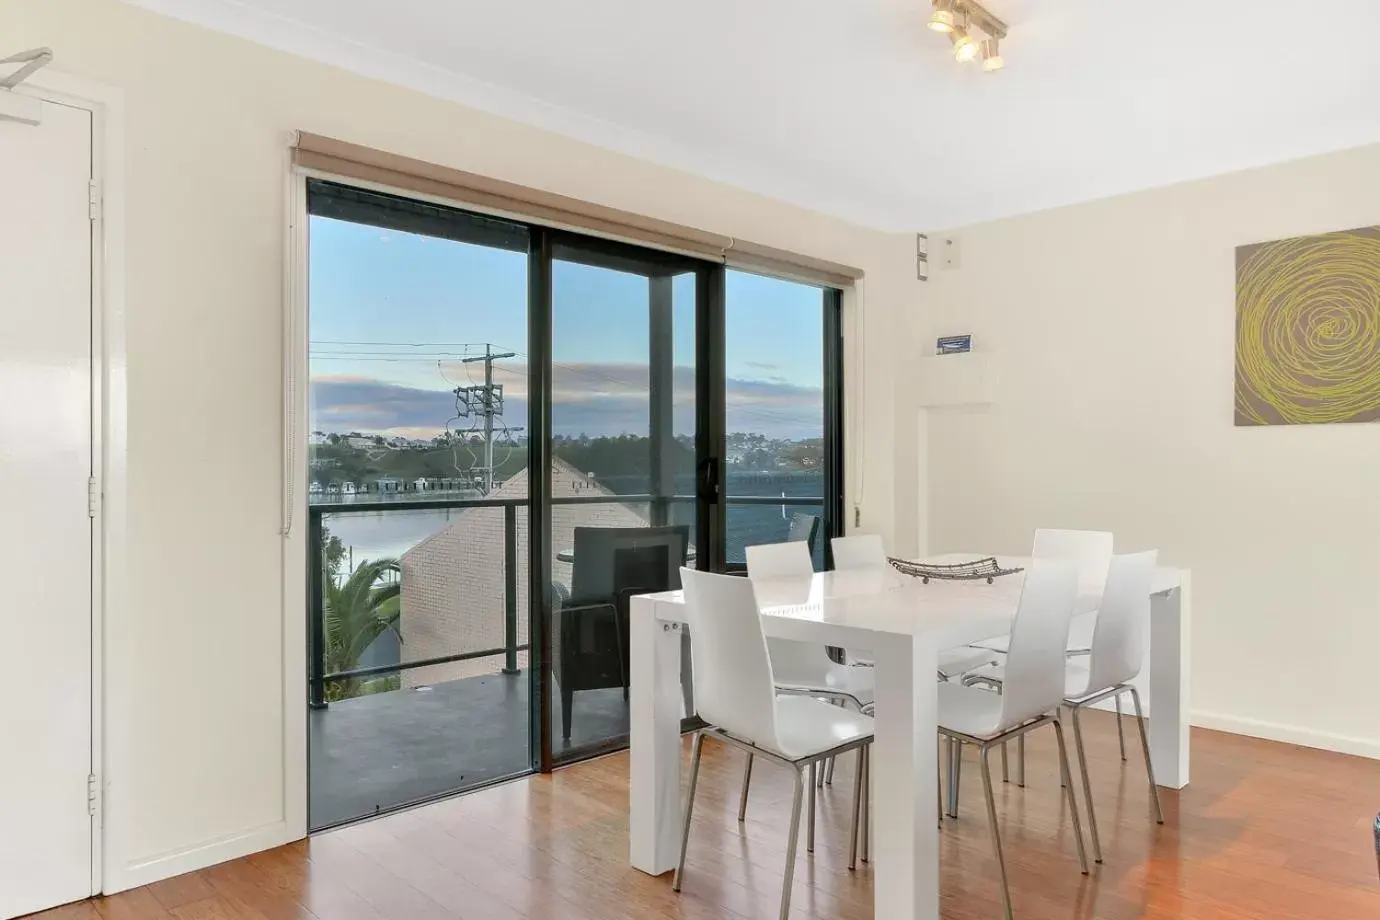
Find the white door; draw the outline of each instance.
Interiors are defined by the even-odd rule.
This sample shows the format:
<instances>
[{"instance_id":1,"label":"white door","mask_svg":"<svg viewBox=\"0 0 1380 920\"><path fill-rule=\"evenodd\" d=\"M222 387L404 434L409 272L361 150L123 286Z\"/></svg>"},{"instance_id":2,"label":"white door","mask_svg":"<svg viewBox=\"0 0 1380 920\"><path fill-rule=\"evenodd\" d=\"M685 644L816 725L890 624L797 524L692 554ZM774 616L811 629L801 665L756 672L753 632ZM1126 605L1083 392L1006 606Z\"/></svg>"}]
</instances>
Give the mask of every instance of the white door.
<instances>
[{"instance_id":1,"label":"white door","mask_svg":"<svg viewBox=\"0 0 1380 920\"><path fill-rule=\"evenodd\" d=\"M92 473L92 336L90 184L92 173L92 131L89 111L45 102L41 124L34 126L0 120L0 556L6 571L0 597L1 684L0 693L0 918L7 918L90 896L93 822L88 812L88 777L92 772L92 524L88 504L88 479Z\"/></svg>"}]
</instances>

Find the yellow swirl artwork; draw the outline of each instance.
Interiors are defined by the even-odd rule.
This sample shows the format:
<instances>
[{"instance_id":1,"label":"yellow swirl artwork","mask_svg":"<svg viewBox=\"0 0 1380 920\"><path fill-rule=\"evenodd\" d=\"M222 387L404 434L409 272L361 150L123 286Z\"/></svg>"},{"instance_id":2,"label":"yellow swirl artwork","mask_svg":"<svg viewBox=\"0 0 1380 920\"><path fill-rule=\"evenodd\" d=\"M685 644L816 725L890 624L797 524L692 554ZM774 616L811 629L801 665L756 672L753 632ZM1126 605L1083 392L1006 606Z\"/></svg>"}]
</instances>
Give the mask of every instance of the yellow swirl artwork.
<instances>
[{"instance_id":1,"label":"yellow swirl artwork","mask_svg":"<svg viewBox=\"0 0 1380 920\"><path fill-rule=\"evenodd\" d=\"M1237 292L1235 417L1237 426L1308 424L1380 421L1380 226L1237 247L1236 254Z\"/></svg>"}]
</instances>

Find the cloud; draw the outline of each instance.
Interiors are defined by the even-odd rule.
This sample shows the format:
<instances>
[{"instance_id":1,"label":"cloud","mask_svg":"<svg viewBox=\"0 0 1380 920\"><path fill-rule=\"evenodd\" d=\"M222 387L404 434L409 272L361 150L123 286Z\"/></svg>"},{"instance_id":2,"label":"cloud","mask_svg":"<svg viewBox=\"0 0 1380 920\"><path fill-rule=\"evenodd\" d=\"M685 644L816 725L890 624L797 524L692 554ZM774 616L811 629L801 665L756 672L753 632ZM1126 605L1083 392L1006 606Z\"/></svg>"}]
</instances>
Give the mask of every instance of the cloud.
<instances>
[{"instance_id":1,"label":"cloud","mask_svg":"<svg viewBox=\"0 0 1380 920\"><path fill-rule=\"evenodd\" d=\"M456 419L455 395L446 390L409 386L361 375L322 375L311 378L312 429L330 432L361 432L428 437L444 431L449 421L452 430L468 430L477 419ZM648 366L628 363L561 362L552 367L552 432L562 435L589 435L646 434L649 426L650 385ZM780 378L757 380L729 379L726 383L727 428L731 432L755 432L778 438L818 437L822 428L822 394L819 388L798 386ZM526 426L528 403L527 367L522 363L495 364L495 382L504 385L505 405L503 421L510 429ZM693 433L696 395L694 368L679 365L672 371L671 398L676 434ZM460 368L444 368L451 379L465 381L468 375ZM470 378L482 379L471 369Z\"/></svg>"}]
</instances>

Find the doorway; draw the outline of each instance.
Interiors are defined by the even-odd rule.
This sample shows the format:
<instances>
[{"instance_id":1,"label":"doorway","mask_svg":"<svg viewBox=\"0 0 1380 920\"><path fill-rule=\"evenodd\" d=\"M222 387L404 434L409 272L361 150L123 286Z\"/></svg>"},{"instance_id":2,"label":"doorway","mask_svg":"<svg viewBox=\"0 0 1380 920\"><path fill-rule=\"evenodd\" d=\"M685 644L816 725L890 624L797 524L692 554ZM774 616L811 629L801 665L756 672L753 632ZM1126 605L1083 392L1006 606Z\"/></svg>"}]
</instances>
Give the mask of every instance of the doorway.
<instances>
[{"instance_id":1,"label":"doorway","mask_svg":"<svg viewBox=\"0 0 1380 920\"><path fill-rule=\"evenodd\" d=\"M724 571L741 565L741 545L806 534L822 567L828 538L842 527L840 292L728 270L724 265L310 176L305 180L308 221L309 428L307 488L309 828L315 830L616 749L628 743L627 597L678 585L681 565Z\"/></svg>"},{"instance_id":2,"label":"doorway","mask_svg":"<svg viewBox=\"0 0 1380 920\"><path fill-rule=\"evenodd\" d=\"M5 829L0 836L0 917L9 918L92 895L96 769L93 759L93 580L96 456L93 399L93 114L85 109L43 100L38 125L0 120L0 196L8 216L0 224L0 325L0 385L8 395L0 404L0 487L5 509L0 551L21 577L11 579L6 596L7 635L24 643L24 653L8 656L6 674L13 687L29 691L7 694L0 704L0 736L13 741L0 761L0 809Z\"/></svg>"}]
</instances>

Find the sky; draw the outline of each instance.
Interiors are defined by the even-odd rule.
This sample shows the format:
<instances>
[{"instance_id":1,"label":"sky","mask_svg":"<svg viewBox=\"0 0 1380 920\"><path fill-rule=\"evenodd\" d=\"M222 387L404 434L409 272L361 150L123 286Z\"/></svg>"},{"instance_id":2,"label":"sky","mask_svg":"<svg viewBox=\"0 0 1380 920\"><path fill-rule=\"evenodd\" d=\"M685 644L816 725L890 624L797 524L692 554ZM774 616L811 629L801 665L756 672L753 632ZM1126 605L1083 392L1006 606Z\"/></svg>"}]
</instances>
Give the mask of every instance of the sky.
<instances>
[{"instance_id":1,"label":"sky","mask_svg":"<svg viewBox=\"0 0 1380 920\"><path fill-rule=\"evenodd\" d=\"M503 425L514 430L525 426L527 410L527 256L521 253L313 216L310 228L310 357L313 431L374 433L430 438L445 430L468 431L479 421L459 416L453 389L483 383L484 363L462 361L485 353L485 346L515 355L494 362L494 381L504 385ZM557 436L648 434L649 281L640 275L557 260L552 273L552 430ZM726 283L727 430L794 439L819 437L822 430L822 294L819 288L729 270ZM694 433L694 276L686 274L673 279L673 427L677 435Z\"/></svg>"}]
</instances>

